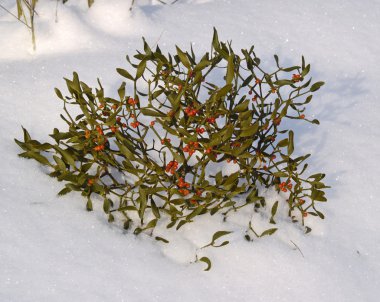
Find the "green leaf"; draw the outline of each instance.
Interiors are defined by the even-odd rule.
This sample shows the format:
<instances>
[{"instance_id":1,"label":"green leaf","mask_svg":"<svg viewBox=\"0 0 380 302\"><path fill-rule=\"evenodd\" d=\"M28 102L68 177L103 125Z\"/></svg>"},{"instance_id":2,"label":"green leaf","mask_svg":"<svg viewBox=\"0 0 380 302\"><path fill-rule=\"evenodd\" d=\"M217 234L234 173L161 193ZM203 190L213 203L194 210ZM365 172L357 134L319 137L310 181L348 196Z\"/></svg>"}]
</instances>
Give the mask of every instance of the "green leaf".
<instances>
[{"instance_id":1,"label":"green leaf","mask_svg":"<svg viewBox=\"0 0 380 302\"><path fill-rule=\"evenodd\" d=\"M311 199L317 201L325 202L328 200L325 197L325 192L320 190L314 189L313 187L311 195Z\"/></svg>"},{"instance_id":2,"label":"green leaf","mask_svg":"<svg viewBox=\"0 0 380 302\"><path fill-rule=\"evenodd\" d=\"M321 123L316 119L315 119L311 121L314 125L315 124L319 125Z\"/></svg>"},{"instance_id":3,"label":"green leaf","mask_svg":"<svg viewBox=\"0 0 380 302\"><path fill-rule=\"evenodd\" d=\"M53 146L53 147L56 151L62 155L62 158L63 160L74 168L76 168L75 161L70 152L69 149L63 150L65 149L62 149L57 146Z\"/></svg>"},{"instance_id":4,"label":"green leaf","mask_svg":"<svg viewBox=\"0 0 380 302\"><path fill-rule=\"evenodd\" d=\"M136 80L140 78L143 74L145 70L146 66L146 60L142 60L139 64L137 68L136 75Z\"/></svg>"},{"instance_id":5,"label":"green leaf","mask_svg":"<svg viewBox=\"0 0 380 302\"><path fill-rule=\"evenodd\" d=\"M270 228L272 229L268 229L263 232L259 237L262 237L267 235L271 235L275 233L278 229L276 228Z\"/></svg>"},{"instance_id":6,"label":"green leaf","mask_svg":"<svg viewBox=\"0 0 380 302\"><path fill-rule=\"evenodd\" d=\"M176 228L176 230L178 230L184 225L190 221L185 220L181 220L178 224Z\"/></svg>"},{"instance_id":7,"label":"green leaf","mask_svg":"<svg viewBox=\"0 0 380 302\"><path fill-rule=\"evenodd\" d=\"M55 92L58 97L59 98L63 100L65 100L61 92L58 88L54 88Z\"/></svg>"},{"instance_id":8,"label":"green leaf","mask_svg":"<svg viewBox=\"0 0 380 302\"><path fill-rule=\"evenodd\" d=\"M205 58L201 58L203 59L194 67L193 71L196 72L200 71L207 67L207 66L211 65L211 62Z\"/></svg>"},{"instance_id":9,"label":"green leaf","mask_svg":"<svg viewBox=\"0 0 380 302\"><path fill-rule=\"evenodd\" d=\"M247 110L249 105L249 101L248 99L239 104L235 106L235 108L233 110L234 113L239 113Z\"/></svg>"},{"instance_id":10,"label":"green leaf","mask_svg":"<svg viewBox=\"0 0 380 302\"><path fill-rule=\"evenodd\" d=\"M201 261L207 264L207 266L205 270L203 271L209 271L211 269L212 263L211 265L211 260L207 257L203 257L198 260Z\"/></svg>"},{"instance_id":11,"label":"green leaf","mask_svg":"<svg viewBox=\"0 0 380 302\"><path fill-rule=\"evenodd\" d=\"M106 214L108 214L110 209L110 202L108 198L105 198L103 204L103 209Z\"/></svg>"},{"instance_id":12,"label":"green leaf","mask_svg":"<svg viewBox=\"0 0 380 302\"><path fill-rule=\"evenodd\" d=\"M183 65L189 69L191 69L191 64L186 54L177 46L176 45L177 54L179 58Z\"/></svg>"},{"instance_id":13,"label":"green leaf","mask_svg":"<svg viewBox=\"0 0 380 302\"><path fill-rule=\"evenodd\" d=\"M118 73L122 76L131 80L134 81L134 79L131 74L127 71L123 69L119 68L116 69Z\"/></svg>"},{"instance_id":14,"label":"green leaf","mask_svg":"<svg viewBox=\"0 0 380 302\"><path fill-rule=\"evenodd\" d=\"M201 213L203 211L204 207L205 206L199 206L185 218L187 219L186 220L190 221L188 220L190 220Z\"/></svg>"},{"instance_id":15,"label":"green leaf","mask_svg":"<svg viewBox=\"0 0 380 302\"><path fill-rule=\"evenodd\" d=\"M115 141L115 142L118 147L120 151L124 156L130 160L134 159L134 154L125 146L120 142L119 141Z\"/></svg>"},{"instance_id":16,"label":"green leaf","mask_svg":"<svg viewBox=\"0 0 380 302\"><path fill-rule=\"evenodd\" d=\"M294 83L293 81L289 80L277 80L279 81L275 81L273 84L280 87L282 86L289 85L293 85Z\"/></svg>"},{"instance_id":17,"label":"green leaf","mask_svg":"<svg viewBox=\"0 0 380 302\"><path fill-rule=\"evenodd\" d=\"M320 89L320 87L322 87L325 83L321 81L322 82L317 82L313 84L310 88L310 91L313 92L314 92Z\"/></svg>"},{"instance_id":18,"label":"green leaf","mask_svg":"<svg viewBox=\"0 0 380 302\"><path fill-rule=\"evenodd\" d=\"M212 243L214 243L217 239L221 237L229 234L233 232L230 231L218 231L215 233L214 234L212 238Z\"/></svg>"},{"instance_id":19,"label":"green leaf","mask_svg":"<svg viewBox=\"0 0 380 302\"><path fill-rule=\"evenodd\" d=\"M213 48L216 50L220 49L220 44L217 31L215 27L214 27L213 31L214 30L213 34L212 43Z\"/></svg>"},{"instance_id":20,"label":"green leaf","mask_svg":"<svg viewBox=\"0 0 380 302\"><path fill-rule=\"evenodd\" d=\"M159 210L154 201L152 199L151 201L151 205L152 211L153 213L156 218L160 218L161 217L159 211Z\"/></svg>"},{"instance_id":21,"label":"green leaf","mask_svg":"<svg viewBox=\"0 0 380 302\"><path fill-rule=\"evenodd\" d=\"M121 101L123 101L125 97L125 92L126 82L122 82L122 83L118 90L118 93Z\"/></svg>"},{"instance_id":22,"label":"green leaf","mask_svg":"<svg viewBox=\"0 0 380 302\"><path fill-rule=\"evenodd\" d=\"M148 222L144 228L143 229L143 230L147 230L153 228L155 228L157 224L158 219L156 218Z\"/></svg>"},{"instance_id":23,"label":"green leaf","mask_svg":"<svg viewBox=\"0 0 380 302\"><path fill-rule=\"evenodd\" d=\"M300 66L293 66L291 67L280 69L286 72L290 72L301 68Z\"/></svg>"},{"instance_id":24,"label":"green leaf","mask_svg":"<svg viewBox=\"0 0 380 302\"><path fill-rule=\"evenodd\" d=\"M258 195L258 190L256 189L252 189L251 191L246 198L246 202L248 203L252 203L256 201L261 199Z\"/></svg>"},{"instance_id":25,"label":"green leaf","mask_svg":"<svg viewBox=\"0 0 380 302\"><path fill-rule=\"evenodd\" d=\"M240 135L242 137L250 137L254 136L257 132L259 128L259 124L260 123L256 122L255 123L248 127L243 130Z\"/></svg>"},{"instance_id":26,"label":"green leaf","mask_svg":"<svg viewBox=\"0 0 380 302\"><path fill-rule=\"evenodd\" d=\"M286 177L289 175L287 173L279 171L280 172L273 172L272 175L276 177Z\"/></svg>"},{"instance_id":27,"label":"green leaf","mask_svg":"<svg viewBox=\"0 0 380 302\"><path fill-rule=\"evenodd\" d=\"M279 63L279 59L277 55L275 53L274 58L276 62L277 67L280 68Z\"/></svg>"},{"instance_id":28,"label":"green leaf","mask_svg":"<svg viewBox=\"0 0 380 302\"><path fill-rule=\"evenodd\" d=\"M162 117L166 117L166 114L165 114L161 112L156 109L150 108L144 107L146 108L141 108L140 110L143 114L147 116Z\"/></svg>"},{"instance_id":29,"label":"green leaf","mask_svg":"<svg viewBox=\"0 0 380 302\"><path fill-rule=\"evenodd\" d=\"M309 63L306 67L302 68L301 77L304 77L309 73L310 69L310 65ZM304 60L303 63L304 65Z\"/></svg>"},{"instance_id":30,"label":"green leaf","mask_svg":"<svg viewBox=\"0 0 380 302\"><path fill-rule=\"evenodd\" d=\"M131 222L131 221L132 220L128 219L124 222L123 227L126 231L127 230L129 229Z\"/></svg>"},{"instance_id":31,"label":"green leaf","mask_svg":"<svg viewBox=\"0 0 380 302\"><path fill-rule=\"evenodd\" d=\"M165 243L169 243L169 241L167 239L157 236L156 235L155 240L164 242Z\"/></svg>"},{"instance_id":32,"label":"green leaf","mask_svg":"<svg viewBox=\"0 0 380 302\"><path fill-rule=\"evenodd\" d=\"M234 77L234 68L235 70L234 61L234 54L231 54L228 58L227 72L226 75L226 84L231 84Z\"/></svg>"},{"instance_id":33,"label":"green leaf","mask_svg":"<svg viewBox=\"0 0 380 302\"><path fill-rule=\"evenodd\" d=\"M72 191L70 188L66 187L64 188L60 191L58 192L58 196L63 196L67 194Z\"/></svg>"},{"instance_id":34,"label":"green leaf","mask_svg":"<svg viewBox=\"0 0 380 302\"><path fill-rule=\"evenodd\" d=\"M218 171L215 176L215 181L217 185L220 185L222 183L223 179L222 172L220 171Z\"/></svg>"},{"instance_id":35,"label":"green leaf","mask_svg":"<svg viewBox=\"0 0 380 302\"><path fill-rule=\"evenodd\" d=\"M114 222L115 218L114 217L111 213L109 213L108 218L108 222L110 223Z\"/></svg>"},{"instance_id":36,"label":"green leaf","mask_svg":"<svg viewBox=\"0 0 380 302\"><path fill-rule=\"evenodd\" d=\"M289 135L288 140L289 140L288 149L288 154L289 156L293 153L294 149L294 134L292 130L290 130L288 134Z\"/></svg>"},{"instance_id":37,"label":"green leaf","mask_svg":"<svg viewBox=\"0 0 380 302\"><path fill-rule=\"evenodd\" d=\"M315 211L320 218L323 219L326 217L323 215L324 214L319 211L315 210Z\"/></svg>"},{"instance_id":38,"label":"green leaf","mask_svg":"<svg viewBox=\"0 0 380 302\"><path fill-rule=\"evenodd\" d=\"M145 210L147 206L147 198L145 190L140 187L139 190L139 199L140 203L139 214L140 219L143 219Z\"/></svg>"},{"instance_id":39,"label":"green leaf","mask_svg":"<svg viewBox=\"0 0 380 302\"><path fill-rule=\"evenodd\" d=\"M278 208L278 201L276 201L272 207L271 212L272 216L275 216L276 213Z\"/></svg>"},{"instance_id":40,"label":"green leaf","mask_svg":"<svg viewBox=\"0 0 380 302\"><path fill-rule=\"evenodd\" d=\"M25 142L27 142L31 140L31 138L27 130L23 127L22 126L23 132L24 143Z\"/></svg>"},{"instance_id":41,"label":"green leaf","mask_svg":"<svg viewBox=\"0 0 380 302\"><path fill-rule=\"evenodd\" d=\"M247 86L253 79L254 77L254 75L252 74L250 75L243 81L242 86L243 87Z\"/></svg>"},{"instance_id":42,"label":"green leaf","mask_svg":"<svg viewBox=\"0 0 380 302\"><path fill-rule=\"evenodd\" d=\"M93 207L91 199L88 199L87 204L86 202L86 207L87 211L92 211L93 209Z\"/></svg>"},{"instance_id":43,"label":"green leaf","mask_svg":"<svg viewBox=\"0 0 380 302\"><path fill-rule=\"evenodd\" d=\"M224 186L227 186L234 183L238 180L240 173L240 171L236 171L238 172L233 173L230 175L228 177L223 183Z\"/></svg>"},{"instance_id":44,"label":"green leaf","mask_svg":"<svg viewBox=\"0 0 380 302\"><path fill-rule=\"evenodd\" d=\"M318 181L324 178L325 176L325 174L321 173L316 173L318 174L314 174L308 177L308 178L312 178L318 180Z\"/></svg>"},{"instance_id":45,"label":"green leaf","mask_svg":"<svg viewBox=\"0 0 380 302\"><path fill-rule=\"evenodd\" d=\"M37 161L43 165L47 165L49 166L51 165L49 161L43 156L37 152L29 151L19 154L20 157L26 158L33 159Z\"/></svg>"},{"instance_id":46,"label":"green leaf","mask_svg":"<svg viewBox=\"0 0 380 302\"><path fill-rule=\"evenodd\" d=\"M213 247L222 247L230 243L228 242L230 241L225 241L223 242L219 245L213 245Z\"/></svg>"},{"instance_id":47,"label":"green leaf","mask_svg":"<svg viewBox=\"0 0 380 302\"><path fill-rule=\"evenodd\" d=\"M281 148L282 147L288 146L289 142L290 141L286 138L287 139L284 139L279 142L278 141L277 147Z\"/></svg>"},{"instance_id":48,"label":"green leaf","mask_svg":"<svg viewBox=\"0 0 380 302\"><path fill-rule=\"evenodd\" d=\"M232 88L232 84L227 84L227 85L218 90L216 94L216 99L220 99L225 97L226 96L228 92L230 92Z\"/></svg>"}]
</instances>

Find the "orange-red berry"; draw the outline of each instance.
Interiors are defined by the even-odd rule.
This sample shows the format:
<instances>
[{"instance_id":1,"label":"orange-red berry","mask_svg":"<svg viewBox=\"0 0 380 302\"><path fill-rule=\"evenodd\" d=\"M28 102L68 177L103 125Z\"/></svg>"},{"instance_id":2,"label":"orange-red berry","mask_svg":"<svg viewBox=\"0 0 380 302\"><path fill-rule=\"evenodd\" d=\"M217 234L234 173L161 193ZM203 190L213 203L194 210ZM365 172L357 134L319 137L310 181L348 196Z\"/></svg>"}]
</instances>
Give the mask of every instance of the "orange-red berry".
<instances>
[{"instance_id":1,"label":"orange-red berry","mask_svg":"<svg viewBox=\"0 0 380 302\"><path fill-rule=\"evenodd\" d=\"M104 150L105 146L103 145L100 145L96 146L92 149L95 149L93 150L98 152Z\"/></svg>"},{"instance_id":2,"label":"orange-red berry","mask_svg":"<svg viewBox=\"0 0 380 302\"><path fill-rule=\"evenodd\" d=\"M198 112L198 110L193 108L194 107L187 106L189 107L186 107L184 111L186 115L191 116L191 117L196 115Z\"/></svg>"},{"instance_id":3,"label":"orange-red berry","mask_svg":"<svg viewBox=\"0 0 380 302\"><path fill-rule=\"evenodd\" d=\"M178 167L178 162L176 161L170 161L167 165L165 171L168 173L174 174Z\"/></svg>"},{"instance_id":4,"label":"orange-red berry","mask_svg":"<svg viewBox=\"0 0 380 302\"><path fill-rule=\"evenodd\" d=\"M293 82L298 82L302 79L300 74L293 74L292 79Z\"/></svg>"},{"instance_id":5,"label":"orange-red berry","mask_svg":"<svg viewBox=\"0 0 380 302\"><path fill-rule=\"evenodd\" d=\"M130 125L134 128L136 128L141 124L137 121L134 121L136 122L132 122Z\"/></svg>"},{"instance_id":6,"label":"orange-red berry","mask_svg":"<svg viewBox=\"0 0 380 302\"><path fill-rule=\"evenodd\" d=\"M198 127L197 129L196 127L196 131L198 134L202 134L206 131L205 130L204 128Z\"/></svg>"},{"instance_id":7,"label":"orange-red berry","mask_svg":"<svg viewBox=\"0 0 380 302\"><path fill-rule=\"evenodd\" d=\"M216 122L216 118L214 117L208 117L210 118L206 118L206 122L211 123L211 124Z\"/></svg>"},{"instance_id":8,"label":"orange-red berry","mask_svg":"<svg viewBox=\"0 0 380 302\"><path fill-rule=\"evenodd\" d=\"M98 124L96 127L96 131L101 135L103 135L104 134L102 129Z\"/></svg>"},{"instance_id":9,"label":"orange-red berry","mask_svg":"<svg viewBox=\"0 0 380 302\"><path fill-rule=\"evenodd\" d=\"M165 145L163 144L167 143L170 143L171 141L171 139L169 138L165 138L161 140L161 144Z\"/></svg>"},{"instance_id":10,"label":"orange-red berry","mask_svg":"<svg viewBox=\"0 0 380 302\"><path fill-rule=\"evenodd\" d=\"M208 147L210 148L205 149L204 153L207 154L213 153L212 152L213 148L212 147Z\"/></svg>"},{"instance_id":11,"label":"orange-red berry","mask_svg":"<svg viewBox=\"0 0 380 302\"><path fill-rule=\"evenodd\" d=\"M182 195L186 196L191 192L189 190L185 189L181 189L179 190L178 190Z\"/></svg>"},{"instance_id":12,"label":"orange-red berry","mask_svg":"<svg viewBox=\"0 0 380 302\"><path fill-rule=\"evenodd\" d=\"M274 117L273 124L277 126L280 125L281 121L281 118L279 117L275 118Z\"/></svg>"},{"instance_id":13,"label":"orange-red berry","mask_svg":"<svg viewBox=\"0 0 380 302\"><path fill-rule=\"evenodd\" d=\"M138 102L139 101L132 98L129 98L128 103L128 104L133 106L137 104Z\"/></svg>"}]
</instances>

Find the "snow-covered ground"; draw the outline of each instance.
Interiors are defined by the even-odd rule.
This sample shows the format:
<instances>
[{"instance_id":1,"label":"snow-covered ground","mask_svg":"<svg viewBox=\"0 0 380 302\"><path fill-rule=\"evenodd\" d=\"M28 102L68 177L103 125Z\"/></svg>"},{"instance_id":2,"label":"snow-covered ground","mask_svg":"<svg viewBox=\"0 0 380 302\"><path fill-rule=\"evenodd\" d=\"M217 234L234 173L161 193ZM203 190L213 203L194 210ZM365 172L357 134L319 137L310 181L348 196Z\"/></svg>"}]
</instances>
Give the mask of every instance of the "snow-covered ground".
<instances>
[{"instance_id":1,"label":"snow-covered ground","mask_svg":"<svg viewBox=\"0 0 380 302\"><path fill-rule=\"evenodd\" d=\"M39 0L36 23L37 51L33 53L27 29L0 9L0 151L1 157L0 192L0 301L169 301L335 301L380 301L380 204L379 195L380 115L379 78L380 42L380 0L353 1L261 0L180 0L174 5L163 5L153 1L137 1L134 10L129 12L130 0L97 0L89 10L85 0L70 0L64 5L58 4L58 22L55 21L56 0ZM86 83L95 84L98 76L111 96L122 80L114 68L125 66L125 56L142 47L142 35L151 44L158 43L164 51L173 51L175 43L186 50L191 43L198 54L209 50L213 26L217 27L221 41L232 39L235 50L253 45L266 66L272 66L275 52L285 64L298 64L302 53L312 65L312 76L327 83L318 93L305 114L314 115L322 122L320 126L297 125L296 149L301 153L312 153L310 165L314 171L327 173L326 183L333 187L327 193L329 201L322 207L326 220L310 220L314 232L307 235L286 220L280 221L280 229L275 235L250 242L243 238L244 230L239 224L239 215L225 225L216 217L202 217L199 222L184 226L179 232L168 231L164 234L172 241L168 246L143 235L136 237L116 225L109 225L98 204L96 211L89 213L84 210L85 202L78 193L59 198L55 195L62 185L46 175L44 170L35 162L18 158L19 148L13 141L13 137L21 137L21 124L28 129L33 137L43 141L55 126L64 126L59 117L61 106L54 93L53 87L64 89L63 77L70 77L74 69ZM200 252L213 260L213 270L203 273L204 264L192 264L196 247L208 243L212 233L221 229L236 230L228 238L232 243L224 247ZM15 12L14 0L2 0L1 4ZM275 200L274 192L268 192L268 200Z\"/></svg>"}]
</instances>

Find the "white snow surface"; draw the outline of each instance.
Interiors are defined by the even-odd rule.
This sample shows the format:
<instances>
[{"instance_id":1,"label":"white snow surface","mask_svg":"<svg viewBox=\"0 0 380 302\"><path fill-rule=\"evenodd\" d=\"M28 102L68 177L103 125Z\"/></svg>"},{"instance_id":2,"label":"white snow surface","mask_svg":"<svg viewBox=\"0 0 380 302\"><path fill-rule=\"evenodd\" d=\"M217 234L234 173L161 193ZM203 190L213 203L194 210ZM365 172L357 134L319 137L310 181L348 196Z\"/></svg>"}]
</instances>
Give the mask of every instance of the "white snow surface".
<instances>
[{"instance_id":1,"label":"white snow surface","mask_svg":"<svg viewBox=\"0 0 380 302\"><path fill-rule=\"evenodd\" d=\"M163 5L156 1L137 1L133 11L129 12L130 1L121 0L97 0L89 10L85 0L70 0L64 5L59 2L57 23L55 19L56 0L40 0L37 7L38 15L36 19L37 51L32 51L29 31L5 11L0 10L0 140L1 167L0 182L0 301L129 301L265 301L335 301L380 301L380 204L379 195L380 116L379 79L380 41L380 1L372 0L353 1L291 0L179 0L175 5ZM152 45L158 43L165 52L174 50L176 44L188 50L191 42L197 54L209 51L213 26L218 29L220 40L232 40L235 50L253 45L265 66L274 66L273 54L278 54L283 65L299 64L302 55L311 63L313 79L326 81L326 85L316 94L305 114L319 118L321 126L296 123L296 148L300 154L313 153L309 162L312 172L327 173L326 183L333 187L327 192L328 202L319 206L326 216L325 220L307 218L314 231L307 235L286 219L279 219L279 231L272 236L249 242L244 239L244 225L240 223L247 213L237 214L224 225L219 216L200 217L195 223L186 225L178 231L160 229L171 242L168 246L145 235L136 237L116 224L109 224L98 203L93 212L85 212L82 196L72 193L58 199L56 194L63 186L54 179L49 177L37 162L16 157L20 150L13 140L22 136L21 125L27 128L34 138L44 142L55 126L65 128L60 116L62 103L55 97L54 86L65 92L63 77L71 77L73 70L77 71L84 82L95 86L98 76L110 96L115 95L122 79L114 69L126 66L125 55L142 48L142 35ZM224 237L232 243L222 248L207 249L199 253L211 258L214 264L210 272L204 272L204 263L193 263L196 248L208 243L213 233L218 230L233 230L234 234ZM2 0L0 4L15 12L16 8L13 0ZM271 190L267 195L269 203L279 199ZM268 225L258 218L256 226L263 229Z\"/></svg>"}]
</instances>

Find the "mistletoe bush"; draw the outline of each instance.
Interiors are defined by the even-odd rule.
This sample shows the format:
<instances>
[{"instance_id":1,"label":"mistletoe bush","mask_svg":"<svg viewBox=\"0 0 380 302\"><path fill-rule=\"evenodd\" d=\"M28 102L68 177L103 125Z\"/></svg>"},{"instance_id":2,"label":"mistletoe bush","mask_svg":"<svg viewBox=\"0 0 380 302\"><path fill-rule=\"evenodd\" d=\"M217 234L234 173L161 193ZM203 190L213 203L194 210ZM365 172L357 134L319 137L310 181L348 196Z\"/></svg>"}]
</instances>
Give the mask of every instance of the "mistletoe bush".
<instances>
[{"instance_id":1,"label":"mistletoe bush","mask_svg":"<svg viewBox=\"0 0 380 302\"><path fill-rule=\"evenodd\" d=\"M229 43L220 43L215 30L211 52L204 54L199 61L193 51L185 52L177 47L176 54L164 55L158 46L153 51L144 40L144 50L136 54L132 60L127 55L128 69L117 69L118 74L126 78L118 90L118 98L106 97L101 82L95 90L79 80L75 72L72 80L66 79L68 97L55 88L57 96L62 100L64 113L61 117L69 127L64 133L55 128L51 136L55 143L41 143L31 138L24 128L24 140L15 142L25 151L19 156L34 159L50 168L50 176L66 183L58 195L63 195L78 190L87 200L87 209L92 211L94 196L100 196L109 221L122 218L125 229L132 228L135 235L143 232L151 234L161 218L169 218L168 228L179 228L185 224L192 222L200 215L221 213L225 216L247 206L252 206L255 210L266 206L266 201L259 193L258 187L274 187L287 197L288 214L292 221L304 225L307 214L325 218L317 209L317 203L326 201L323 182L324 174L304 175L307 168L305 161L310 155L294 156L294 131L282 128L285 119L319 124L317 120L309 120L305 114L305 107L312 99L312 94L322 86L323 82L312 83L308 76L311 65L306 65L303 56L301 66L280 67L278 57L274 56L276 64L274 71L267 72L262 69L253 47L241 50L241 55L236 54ZM249 231L258 237L274 233L276 228L268 229L259 235L248 221ZM278 201L271 208L270 222L275 223ZM214 234L212 241L208 246L215 246L215 240L229 232L221 231ZM70 111L72 107L81 113L75 116ZM234 173L224 171L229 164ZM163 237L155 236L157 240L168 242ZM305 232L311 229L305 225ZM250 240L248 232L245 237Z\"/></svg>"}]
</instances>

